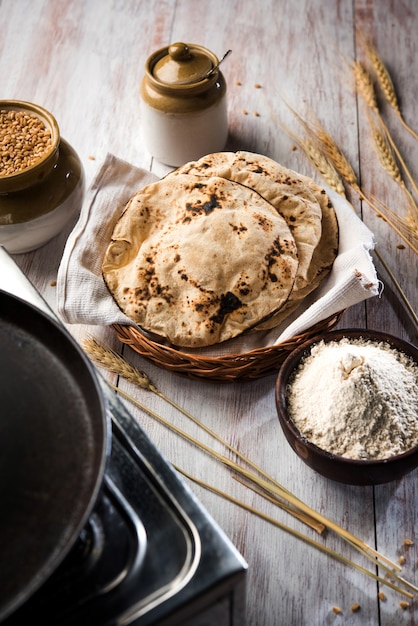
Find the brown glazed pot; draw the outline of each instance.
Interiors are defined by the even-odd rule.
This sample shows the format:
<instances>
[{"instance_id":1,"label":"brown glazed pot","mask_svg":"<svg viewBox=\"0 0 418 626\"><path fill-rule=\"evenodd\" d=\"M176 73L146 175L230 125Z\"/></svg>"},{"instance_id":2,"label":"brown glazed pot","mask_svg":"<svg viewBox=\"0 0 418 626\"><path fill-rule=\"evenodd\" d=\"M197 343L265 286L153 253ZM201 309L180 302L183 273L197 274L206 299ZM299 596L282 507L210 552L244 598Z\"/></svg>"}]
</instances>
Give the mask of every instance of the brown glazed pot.
<instances>
[{"instance_id":1,"label":"brown glazed pot","mask_svg":"<svg viewBox=\"0 0 418 626\"><path fill-rule=\"evenodd\" d=\"M60 232L71 218L80 210L84 189L84 172L79 158L73 148L61 137L58 125L53 115L38 105L27 102L11 100L0 100L0 110L13 110L26 112L39 117L51 133L51 145L48 151L34 164L16 173L5 176L0 174L0 243L11 255L31 251L43 245Z\"/></svg>"}]
</instances>

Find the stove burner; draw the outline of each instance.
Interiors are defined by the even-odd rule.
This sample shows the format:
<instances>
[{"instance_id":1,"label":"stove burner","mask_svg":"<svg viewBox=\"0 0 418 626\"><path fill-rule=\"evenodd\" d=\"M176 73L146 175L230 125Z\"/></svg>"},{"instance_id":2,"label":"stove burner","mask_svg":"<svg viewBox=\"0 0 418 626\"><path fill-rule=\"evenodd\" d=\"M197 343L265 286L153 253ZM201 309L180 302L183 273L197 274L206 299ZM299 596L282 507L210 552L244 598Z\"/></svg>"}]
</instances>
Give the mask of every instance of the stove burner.
<instances>
[{"instance_id":1,"label":"stove burner","mask_svg":"<svg viewBox=\"0 0 418 626\"><path fill-rule=\"evenodd\" d=\"M89 519L68 555L43 586L21 607L3 622L4 626L20 626L38 622L45 626L151 626L162 622L166 625L186 623L192 617L211 608L218 601L229 617L223 623L235 626L243 624L242 601L245 597L245 576L246 564L152 444L136 422L103 381L103 387L112 426L112 444L101 491Z\"/></svg>"},{"instance_id":2,"label":"stove burner","mask_svg":"<svg viewBox=\"0 0 418 626\"><path fill-rule=\"evenodd\" d=\"M79 588L78 601L85 602L91 595L104 594L115 588L129 577L134 577L138 576L145 555L146 543L146 535L144 527L138 516L110 479L105 476L105 486L103 495L82 532L74 548L56 572L54 578L54 582L60 590L68 579L77 580L77 585L72 584L72 591L75 586ZM93 589L89 594L88 588Z\"/></svg>"},{"instance_id":3,"label":"stove burner","mask_svg":"<svg viewBox=\"0 0 418 626\"><path fill-rule=\"evenodd\" d=\"M146 551L147 542L145 529L139 517L110 478L106 476L101 496L86 525L73 548L52 576L24 607L18 613L20 621L28 615L28 624L34 620L34 612L39 615L39 623L48 624L65 623L67 606L72 613L75 607L80 608L115 590L121 585L128 585L130 580L138 580ZM54 617L50 620L44 616L52 613Z\"/></svg>"}]
</instances>

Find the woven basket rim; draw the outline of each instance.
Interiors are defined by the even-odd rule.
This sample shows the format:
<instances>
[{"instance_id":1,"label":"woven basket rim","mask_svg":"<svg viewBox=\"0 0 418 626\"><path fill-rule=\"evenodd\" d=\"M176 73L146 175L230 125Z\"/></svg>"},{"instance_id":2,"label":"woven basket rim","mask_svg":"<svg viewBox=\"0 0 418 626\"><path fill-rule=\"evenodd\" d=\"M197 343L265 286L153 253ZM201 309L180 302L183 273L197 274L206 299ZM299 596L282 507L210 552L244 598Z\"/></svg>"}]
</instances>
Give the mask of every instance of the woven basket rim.
<instances>
[{"instance_id":1,"label":"woven basket rim","mask_svg":"<svg viewBox=\"0 0 418 626\"><path fill-rule=\"evenodd\" d=\"M258 379L276 373L289 353L304 342L333 328L340 320L345 311L340 311L299 334L279 344L257 348L241 353L233 352L218 356L209 356L182 351L173 347L158 343L145 336L140 330L133 326L117 324L112 325L118 338L123 344L130 346L137 353L161 368L189 378L217 382L231 382L239 380L249 380Z\"/></svg>"}]
</instances>

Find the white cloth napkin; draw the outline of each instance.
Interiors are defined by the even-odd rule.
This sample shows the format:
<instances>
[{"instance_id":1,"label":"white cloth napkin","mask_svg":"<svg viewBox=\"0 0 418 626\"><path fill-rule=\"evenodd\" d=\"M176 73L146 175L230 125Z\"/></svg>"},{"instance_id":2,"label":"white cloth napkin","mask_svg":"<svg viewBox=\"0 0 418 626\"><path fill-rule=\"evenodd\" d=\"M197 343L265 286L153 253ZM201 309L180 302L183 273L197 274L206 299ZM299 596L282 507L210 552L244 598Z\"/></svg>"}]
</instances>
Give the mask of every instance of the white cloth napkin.
<instances>
[{"instance_id":1,"label":"white cloth napkin","mask_svg":"<svg viewBox=\"0 0 418 626\"><path fill-rule=\"evenodd\" d=\"M57 283L57 311L66 323L95 325L132 324L130 320L122 313L107 290L101 274L101 263L115 225L129 199L142 187L158 179L149 172L135 167L108 154L86 195L78 222L68 238L59 269ZM329 195L334 204L340 230L339 254L328 277L305 301L301 307L281 326L271 331L244 336L211 349L196 351L208 354L224 354L228 352L243 352L254 348L277 344L305 331L315 324L344 309L379 293L379 283L370 253L374 246L374 240L371 232L356 215L351 206L344 198L327 189Z\"/></svg>"}]
</instances>

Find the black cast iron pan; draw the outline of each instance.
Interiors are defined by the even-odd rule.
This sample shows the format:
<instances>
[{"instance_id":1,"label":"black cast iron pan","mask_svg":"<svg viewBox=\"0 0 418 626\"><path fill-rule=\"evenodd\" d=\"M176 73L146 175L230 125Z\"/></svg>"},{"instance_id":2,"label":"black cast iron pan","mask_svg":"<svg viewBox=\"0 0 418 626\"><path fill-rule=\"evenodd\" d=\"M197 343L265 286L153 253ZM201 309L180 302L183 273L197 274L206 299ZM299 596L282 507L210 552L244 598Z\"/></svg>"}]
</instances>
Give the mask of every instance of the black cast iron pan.
<instances>
[{"instance_id":1,"label":"black cast iron pan","mask_svg":"<svg viewBox=\"0 0 418 626\"><path fill-rule=\"evenodd\" d=\"M109 445L109 431L103 397L93 367L77 344L60 324L31 305L0 290L0 587L0 622L35 592L57 567L75 543L93 508L102 482Z\"/></svg>"}]
</instances>

